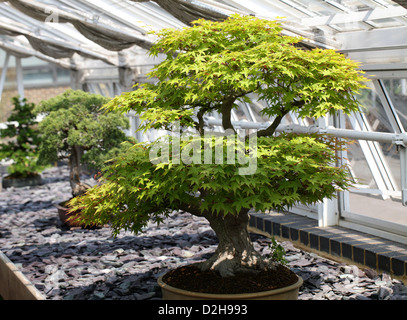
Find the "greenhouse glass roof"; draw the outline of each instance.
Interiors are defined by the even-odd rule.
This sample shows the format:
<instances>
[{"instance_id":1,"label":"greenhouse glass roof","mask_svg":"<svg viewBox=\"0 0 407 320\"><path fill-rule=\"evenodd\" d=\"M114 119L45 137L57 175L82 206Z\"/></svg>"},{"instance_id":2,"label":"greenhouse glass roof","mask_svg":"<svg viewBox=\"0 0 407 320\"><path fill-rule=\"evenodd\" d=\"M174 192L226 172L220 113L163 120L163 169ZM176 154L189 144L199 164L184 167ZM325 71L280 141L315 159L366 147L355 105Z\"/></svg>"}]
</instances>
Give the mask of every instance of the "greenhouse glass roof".
<instances>
[{"instance_id":1,"label":"greenhouse glass roof","mask_svg":"<svg viewBox=\"0 0 407 320\"><path fill-rule=\"evenodd\" d=\"M21 57L33 56L56 63L66 68L76 69L89 63L89 59L96 60L115 66L124 66L135 63L134 54L149 48L154 41L154 37L148 31L170 27L181 28L200 18L221 20L234 13L249 14L268 19L284 18L286 32L302 35L315 45L337 49L349 54L353 58L367 64L405 63L407 43L404 38L407 30L407 1L369 0L182 0L51 0L0 0L0 47L11 54ZM385 55L375 53L387 50Z\"/></svg>"}]
</instances>

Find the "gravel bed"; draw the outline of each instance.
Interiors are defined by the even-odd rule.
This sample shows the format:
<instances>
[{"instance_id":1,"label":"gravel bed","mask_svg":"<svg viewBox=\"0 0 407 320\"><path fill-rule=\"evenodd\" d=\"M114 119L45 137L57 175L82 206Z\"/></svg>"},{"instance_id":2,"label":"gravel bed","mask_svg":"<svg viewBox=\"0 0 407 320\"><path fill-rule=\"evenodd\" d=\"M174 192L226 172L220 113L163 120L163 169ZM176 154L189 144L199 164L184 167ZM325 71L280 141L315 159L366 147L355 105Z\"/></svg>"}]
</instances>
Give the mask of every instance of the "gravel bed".
<instances>
[{"instance_id":1,"label":"gravel bed","mask_svg":"<svg viewBox=\"0 0 407 320\"><path fill-rule=\"evenodd\" d=\"M216 237L205 219L181 212L176 212L159 226L152 224L147 227L142 234L136 236L128 232L121 233L117 238L113 238L108 227L92 230L77 228L69 229L61 225L54 204L70 198L70 187L68 181L68 171L66 165L45 170L42 175L45 183L41 186L5 189L0 192L0 250L7 255L48 300L134 300L161 299L161 292L156 283L157 278L168 270L187 264L208 258L214 251L217 245ZM392 278L386 273L379 274L371 269L361 269L356 266L336 262L296 248L289 241L281 242L287 253L286 258L290 268L304 279L304 284L300 289L299 300L407 300L407 287L400 281ZM256 249L265 255L270 254L270 239L257 235L252 236ZM89 176L83 176L87 183L94 184L94 180ZM5 175L4 168L0 172L0 178Z\"/></svg>"}]
</instances>

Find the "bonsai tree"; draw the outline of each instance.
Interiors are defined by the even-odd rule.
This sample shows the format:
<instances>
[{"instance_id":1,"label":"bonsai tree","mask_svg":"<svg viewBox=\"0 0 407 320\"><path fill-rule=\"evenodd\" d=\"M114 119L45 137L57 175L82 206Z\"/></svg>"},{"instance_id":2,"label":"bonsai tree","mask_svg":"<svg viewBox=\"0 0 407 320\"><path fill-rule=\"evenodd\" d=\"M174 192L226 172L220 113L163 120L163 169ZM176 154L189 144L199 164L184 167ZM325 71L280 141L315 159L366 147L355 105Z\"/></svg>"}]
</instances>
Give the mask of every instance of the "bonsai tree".
<instances>
[{"instance_id":1,"label":"bonsai tree","mask_svg":"<svg viewBox=\"0 0 407 320\"><path fill-rule=\"evenodd\" d=\"M100 169L108 159L114 155L120 148L120 143L128 140L122 129L128 128L129 124L128 119L117 112L101 112L101 106L110 100L100 95L92 94L79 90L67 90L62 94L40 103L35 110L38 113L42 113L46 115L39 125L39 129L41 133L41 143L39 149L39 163L47 164L68 158L70 170L70 182L73 197L84 194L89 186L80 181L81 165L86 164L91 168Z\"/></svg>"},{"instance_id":2,"label":"bonsai tree","mask_svg":"<svg viewBox=\"0 0 407 320\"><path fill-rule=\"evenodd\" d=\"M101 184L87 191L85 195L70 202L72 210L82 208L83 221L89 223L110 223L114 236L124 229L138 233L150 220L159 222L175 210L182 210L207 219L218 237L219 244L213 257L196 265L202 270L215 270L222 276L230 276L242 271L253 272L275 267L275 262L257 253L250 240L248 230L249 210L282 210L297 203L311 204L335 196L338 190L349 188L350 183L345 166L336 166L337 152L345 146L332 137L313 134L301 135L284 133L277 136L275 131L285 114L294 110L301 117L319 117L341 111L348 113L358 110L359 106L353 95L362 85L364 78L357 69L357 64L333 50L312 49L308 50L301 46L299 38L281 35L282 28L279 22L235 15L222 22L197 20L192 27L180 30L166 29L157 33L159 39L150 51L153 56L164 54L167 58L155 67L150 75L159 81L155 83L138 84L135 90L116 97L103 107L107 110L125 112L133 110L142 115L144 129L155 128L172 129L175 121L179 123L182 139L176 134L150 144L138 144L130 148L110 165L104 168ZM270 126L241 140L231 120L231 111L237 107L236 101L250 102L249 95L268 102L262 112L273 119ZM205 130L204 116L215 111L221 114L223 128L227 134L221 138L208 136ZM242 159L255 163L255 170L242 171ZM197 134L187 137L182 128L195 128ZM236 153L228 152L230 145L235 146Z\"/></svg>"},{"instance_id":3,"label":"bonsai tree","mask_svg":"<svg viewBox=\"0 0 407 320\"><path fill-rule=\"evenodd\" d=\"M12 164L7 168L9 174L8 178L22 179L37 176L45 168L37 164L38 152L38 146L40 142L38 130L36 128L37 123L36 116L33 111L35 107L35 103L28 103L26 98L12 97L14 108L11 115L8 119L7 129L0 129L0 138L6 142L0 144L0 159L9 159L13 160Z\"/></svg>"}]
</instances>

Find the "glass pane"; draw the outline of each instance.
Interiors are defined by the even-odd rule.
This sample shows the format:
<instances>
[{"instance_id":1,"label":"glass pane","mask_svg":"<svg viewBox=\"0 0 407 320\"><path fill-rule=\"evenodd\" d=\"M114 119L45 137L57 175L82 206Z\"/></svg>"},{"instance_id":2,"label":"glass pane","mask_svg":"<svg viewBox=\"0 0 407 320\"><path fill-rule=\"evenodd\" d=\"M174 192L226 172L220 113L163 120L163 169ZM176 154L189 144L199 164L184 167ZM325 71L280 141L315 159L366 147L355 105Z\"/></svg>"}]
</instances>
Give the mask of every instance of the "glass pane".
<instances>
[{"instance_id":1,"label":"glass pane","mask_svg":"<svg viewBox=\"0 0 407 320\"><path fill-rule=\"evenodd\" d=\"M407 79L388 79L383 81L386 90L389 95L394 107L396 111L405 131L407 128Z\"/></svg>"},{"instance_id":2,"label":"glass pane","mask_svg":"<svg viewBox=\"0 0 407 320\"><path fill-rule=\"evenodd\" d=\"M350 212L359 215L360 222L362 225L367 218L371 218L376 219L376 226L378 229L382 229L383 225L394 224L397 228L407 230L407 217L405 208L398 199L390 198L385 200L380 197L364 194L350 193Z\"/></svg>"},{"instance_id":3,"label":"glass pane","mask_svg":"<svg viewBox=\"0 0 407 320\"><path fill-rule=\"evenodd\" d=\"M18 94L17 90L16 73L16 67L10 66L12 61L15 59L10 58L10 62L9 66L7 70L5 84L3 91L1 94L0 105L0 123L6 122L10 115L13 109L13 105L11 101L12 97L16 96ZM0 74L2 74L3 68L3 63L0 68Z\"/></svg>"},{"instance_id":4,"label":"glass pane","mask_svg":"<svg viewBox=\"0 0 407 320\"><path fill-rule=\"evenodd\" d=\"M373 83L367 83L368 89L363 89L357 97L357 98L361 103L364 108L361 111L365 114L372 131L385 132L395 133L392 127L390 121L389 121L379 97L376 92Z\"/></svg>"},{"instance_id":5,"label":"glass pane","mask_svg":"<svg viewBox=\"0 0 407 320\"><path fill-rule=\"evenodd\" d=\"M1 97L0 106L0 123L6 122L7 120L10 116L14 107L11 99L18 94L17 90L15 89L5 89L2 93Z\"/></svg>"},{"instance_id":6,"label":"glass pane","mask_svg":"<svg viewBox=\"0 0 407 320\"><path fill-rule=\"evenodd\" d=\"M57 82L60 83L70 83L70 71L65 69L59 68L57 68Z\"/></svg>"},{"instance_id":7,"label":"glass pane","mask_svg":"<svg viewBox=\"0 0 407 320\"><path fill-rule=\"evenodd\" d=\"M355 183L359 184L364 185L371 189L376 189L378 188L371 171L366 160L359 142L355 140L355 142L348 144L348 159L351 170L352 177L355 179Z\"/></svg>"},{"instance_id":8,"label":"glass pane","mask_svg":"<svg viewBox=\"0 0 407 320\"><path fill-rule=\"evenodd\" d=\"M16 75L16 69L15 67L11 67L9 66L7 70L5 84L4 88L6 89L10 89L17 88ZM2 71L2 68L1 69Z\"/></svg>"},{"instance_id":9,"label":"glass pane","mask_svg":"<svg viewBox=\"0 0 407 320\"><path fill-rule=\"evenodd\" d=\"M362 149L358 141L352 141L348 146L348 159L354 174L354 176L358 183L366 185L370 188L374 189L378 188L371 171L369 167ZM396 145L391 143L378 143L381 152L383 153L382 163L387 166L395 183L394 187L396 190L400 190L401 181L400 178L400 156ZM354 129L350 121L348 115L346 118L346 129ZM375 121L376 124L380 123L381 122ZM377 128L380 126L376 125Z\"/></svg>"},{"instance_id":10,"label":"glass pane","mask_svg":"<svg viewBox=\"0 0 407 320\"><path fill-rule=\"evenodd\" d=\"M403 26L403 23L397 21L397 20L390 18L386 18L384 19L378 19L372 20L372 21L377 28L395 27Z\"/></svg>"},{"instance_id":11,"label":"glass pane","mask_svg":"<svg viewBox=\"0 0 407 320\"><path fill-rule=\"evenodd\" d=\"M109 84L103 83L99 83L98 88L101 91L100 94L106 97L111 97L110 91L108 85Z\"/></svg>"},{"instance_id":12,"label":"glass pane","mask_svg":"<svg viewBox=\"0 0 407 320\"><path fill-rule=\"evenodd\" d=\"M54 80L52 72L48 66L43 66L45 67L40 67L27 69L23 70L24 85L30 86L31 85L37 86L48 85L54 83Z\"/></svg>"},{"instance_id":13,"label":"glass pane","mask_svg":"<svg viewBox=\"0 0 407 320\"><path fill-rule=\"evenodd\" d=\"M391 175L394 180L395 183L394 188L395 190L399 190L401 189L400 166L400 155L395 144L389 143L379 143L381 150L383 153L384 157L384 161L387 165L390 171Z\"/></svg>"}]
</instances>

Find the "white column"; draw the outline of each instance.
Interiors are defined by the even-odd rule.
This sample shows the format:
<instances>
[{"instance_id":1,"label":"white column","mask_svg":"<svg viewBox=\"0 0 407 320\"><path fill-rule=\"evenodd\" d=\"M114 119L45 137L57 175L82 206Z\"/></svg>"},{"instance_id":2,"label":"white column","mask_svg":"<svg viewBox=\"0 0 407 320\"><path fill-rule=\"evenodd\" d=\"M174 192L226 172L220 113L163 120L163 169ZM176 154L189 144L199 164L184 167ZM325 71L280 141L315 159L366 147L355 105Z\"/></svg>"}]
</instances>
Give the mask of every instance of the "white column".
<instances>
[{"instance_id":1,"label":"white column","mask_svg":"<svg viewBox=\"0 0 407 320\"><path fill-rule=\"evenodd\" d=\"M322 202L318 204L318 227L324 227L333 226L338 224L339 217L338 210L338 199L331 199L325 198ZM320 128L321 130L325 130L331 123L333 121L329 115L324 116L326 117L321 117L316 120L316 126Z\"/></svg>"},{"instance_id":2,"label":"white column","mask_svg":"<svg viewBox=\"0 0 407 320\"><path fill-rule=\"evenodd\" d=\"M321 227L325 227L338 225L339 220L338 207L338 200L336 199L329 199L325 198L322 202L318 204L318 226Z\"/></svg>"},{"instance_id":3,"label":"white column","mask_svg":"<svg viewBox=\"0 0 407 320\"><path fill-rule=\"evenodd\" d=\"M403 95L407 95L407 84L406 79L400 79L401 89L401 94Z\"/></svg>"},{"instance_id":4,"label":"white column","mask_svg":"<svg viewBox=\"0 0 407 320\"><path fill-rule=\"evenodd\" d=\"M6 52L6 54L3 66L2 73L0 79L0 101L1 103L1 98L5 83L7 71L8 69L9 60L10 56L8 52Z\"/></svg>"}]
</instances>

